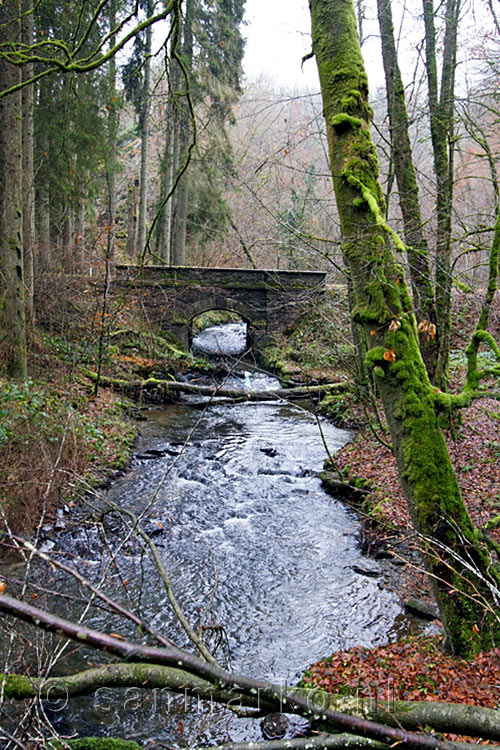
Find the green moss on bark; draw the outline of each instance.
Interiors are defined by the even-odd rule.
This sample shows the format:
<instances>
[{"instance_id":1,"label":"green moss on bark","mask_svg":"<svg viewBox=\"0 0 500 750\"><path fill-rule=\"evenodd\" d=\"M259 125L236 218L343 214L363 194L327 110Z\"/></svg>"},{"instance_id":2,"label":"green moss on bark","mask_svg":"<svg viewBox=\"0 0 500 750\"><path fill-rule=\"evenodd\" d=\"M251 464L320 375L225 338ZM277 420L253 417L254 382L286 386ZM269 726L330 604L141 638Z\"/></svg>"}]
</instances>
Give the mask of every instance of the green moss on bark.
<instances>
[{"instance_id":1,"label":"green moss on bark","mask_svg":"<svg viewBox=\"0 0 500 750\"><path fill-rule=\"evenodd\" d=\"M21 699L33 697L33 681L28 677L20 675L3 675L2 679L3 683L3 691L6 699Z\"/></svg>"},{"instance_id":2,"label":"green moss on bark","mask_svg":"<svg viewBox=\"0 0 500 750\"><path fill-rule=\"evenodd\" d=\"M400 474L415 528L421 541L427 566L432 578L451 647L457 654L470 655L480 648L489 648L500 641L500 624L490 605L490 586L499 586L499 579L465 508L439 423L437 411L446 407L431 385L421 356L415 318L402 271L395 262L389 241L403 252L407 248L387 223L378 174L378 164L370 133L370 111L365 73L357 36L356 17L352 0L310 0L313 46L319 70L334 186L342 229L344 258L352 281L354 320L364 325L367 341L373 341L374 347L368 352L367 363L373 369L384 405ZM387 325L396 318L401 323L397 331Z\"/></svg>"}]
</instances>

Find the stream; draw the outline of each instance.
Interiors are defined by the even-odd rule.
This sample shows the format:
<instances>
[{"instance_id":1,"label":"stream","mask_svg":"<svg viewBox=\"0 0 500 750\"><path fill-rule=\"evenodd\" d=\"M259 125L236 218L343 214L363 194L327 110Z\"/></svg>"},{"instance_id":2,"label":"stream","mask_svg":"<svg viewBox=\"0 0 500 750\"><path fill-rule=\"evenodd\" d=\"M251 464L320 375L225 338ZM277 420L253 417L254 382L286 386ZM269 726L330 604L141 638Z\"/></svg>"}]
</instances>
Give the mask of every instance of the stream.
<instances>
[{"instance_id":1,"label":"stream","mask_svg":"<svg viewBox=\"0 0 500 750\"><path fill-rule=\"evenodd\" d=\"M141 524L155 541L183 607L195 625L201 622L218 657L232 670L288 684L294 683L307 666L333 651L357 645L370 646L394 640L409 628L410 617L403 614L399 599L383 585L383 563L363 558L360 545L360 521L356 513L324 491L318 476L326 455L316 418L305 408L281 402L232 404L212 402L201 412L198 398L196 408L188 401L169 406L148 408L131 468L92 504L101 508L111 501L142 515ZM135 690L124 691L101 690L95 695L72 700L69 707L54 707L51 715L58 730L86 735L111 735L178 745L261 739L258 720L237 719L222 707L201 705L170 694ZM45 543L49 549L54 541L70 560L83 559L81 571L98 581L103 569L106 549L116 551L119 573L108 577L107 592L121 598L125 587L131 600L140 600L140 613L148 623L184 646L187 640L175 622L157 572L142 554L138 542L131 539L124 544L124 531L117 513L109 513L102 527L90 522L71 524L56 534L49 529ZM279 382L269 376L244 370L232 376L231 387L274 388ZM322 420L321 429L332 454L350 439L350 433ZM93 610L88 625L99 628L119 627L122 634L134 638L134 629L112 624L106 611ZM82 649L67 661L75 667L106 660Z\"/></svg>"}]
</instances>

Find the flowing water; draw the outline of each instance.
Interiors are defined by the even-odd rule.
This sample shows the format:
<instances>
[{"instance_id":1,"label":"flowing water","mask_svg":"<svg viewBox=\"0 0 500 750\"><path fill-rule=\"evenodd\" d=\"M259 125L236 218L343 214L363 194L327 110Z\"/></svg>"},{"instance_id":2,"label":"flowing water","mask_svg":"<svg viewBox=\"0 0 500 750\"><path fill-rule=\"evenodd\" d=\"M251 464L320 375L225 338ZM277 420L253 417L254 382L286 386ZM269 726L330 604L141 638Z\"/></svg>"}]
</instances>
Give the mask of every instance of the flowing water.
<instances>
[{"instance_id":1,"label":"flowing water","mask_svg":"<svg viewBox=\"0 0 500 750\"><path fill-rule=\"evenodd\" d=\"M318 477L326 454L315 417L303 408L280 402L226 404L211 403L203 412L187 403L148 410L136 456L129 471L112 484L100 506L110 500L143 515L141 524L153 536L182 604L194 622L210 626L204 632L221 641L218 654L232 670L291 684L309 664L335 650L358 645L371 646L395 638L402 621L399 599L382 586L375 562L370 562L371 576L358 572L363 563L359 540L360 522L357 515L325 492ZM181 745L191 744L196 736L206 742L259 738L258 722L233 719L224 708L202 707L150 691L101 691L96 695L70 702L71 707L58 713L61 729L87 734L109 734L138 739L153 739ZM153 567L145 561L137 543L131 540L118 553L120 576L107 585L118 596L126 588L131 598L141 597L141 614L152 626L186 643L169 610L165 592ZM100 576L104 547L116 549L124 538L116 513L105 519L106 540L98 526L83 524L59 533L58 546L86 559L84 573ZM321 427L330 452L336 452L351 435L322 421ZM90 626L111 629L108 614L93 615ZM254 377L250 372L235 375L233 381L247 387ZM259 386L276 387L277 382L258 374ZM96 661L95 654L80 653L79 659L86 664Z\"/></svg>"},{"instance_id":2,"label":"flowing water","mask_svg":"<svg viewBox=\"0 0 500 750\"><path fill-rule=\"evenodd\" d=\"M232 356L236 356L241 354L245 351L247 332L246 324L235 322L206 328L193 337L192 348L196 352L213 356L221 355Z\"/></svg>"}]
</instances>

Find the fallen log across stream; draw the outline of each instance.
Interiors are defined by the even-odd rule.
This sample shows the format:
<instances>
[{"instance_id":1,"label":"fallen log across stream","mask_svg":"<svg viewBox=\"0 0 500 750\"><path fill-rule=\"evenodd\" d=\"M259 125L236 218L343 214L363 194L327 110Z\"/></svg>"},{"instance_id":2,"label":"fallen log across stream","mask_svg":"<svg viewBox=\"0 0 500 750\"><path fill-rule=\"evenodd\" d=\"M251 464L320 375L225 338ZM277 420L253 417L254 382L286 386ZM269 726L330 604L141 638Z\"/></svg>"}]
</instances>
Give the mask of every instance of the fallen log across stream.
<instances>
[{"instance_id":1,"label":"fallen log across stream","mask_svg":"<svg viewBox=\"0 0 500 750\"><path fill-rule=\"evenodd\" d=\"M278 399L291 400L298 400L321 397L329 393L339 393L348 390L352 385L347 381L327 384L302 386L267 390L241 390L225 388L221 386L208 386L163 379L149 378L142 380L129 380L109 377L103 375L99 376L94 372L84 369L83 374L96 384L97 380L102 387L109 387L132 396L137 397L141 394L154 392L156 396L160 396L165 402L175 400L174 395L182 393L211 397L227 398L237 401L274 401Z\"/></svg>"},{"instance_id":2,"label":"fallen log across stream","mask_svg":"<svg viewBox=\"0 0 500 750\"><path fill-rule=\"evenodd\" d=\"M118 688L167 689L180 694L227 705L233 708L259 708L259 715L280 710L281 696L266 699L259 695L220 687L216 683L185 669L152 663L141 662L139 650L137 661L129 662L109 663L70 675L53 677L30 677L17 674L5 675L3 683L5 698L21 700L34 697L48 698L55 700L89 694L103 688ZM317 718L326 710L364 719L368 721L415 732L429 726L436 732L450 732L494 740L500 740L500 718L497 710L472 705L437 702L392 700L388 701L364 699L358 697L330 694L317 689L312 689L288 687L286 692L291 701L298 698L309 703L309 712L298 705L294 708L305 716L317 713L315 724L327 732L337 726ZM7 606L14 600L6 598ZM0 597L0 608L4 598Z\"/></svg>"}]
</instances>

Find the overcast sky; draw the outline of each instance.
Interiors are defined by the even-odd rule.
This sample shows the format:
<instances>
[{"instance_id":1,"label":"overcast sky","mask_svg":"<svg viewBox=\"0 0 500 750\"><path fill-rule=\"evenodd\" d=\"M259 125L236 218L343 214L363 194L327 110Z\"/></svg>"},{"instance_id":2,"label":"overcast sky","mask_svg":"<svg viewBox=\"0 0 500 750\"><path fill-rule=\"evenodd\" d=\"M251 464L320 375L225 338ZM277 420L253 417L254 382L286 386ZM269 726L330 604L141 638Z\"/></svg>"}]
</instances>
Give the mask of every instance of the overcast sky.
<instances>
[{"instance_id":1,"label":"overcast sky","mask_svg":"<svg viewBox=\"0 0 500 750\"><path fill-rule=\"evenodd\" d=\"M246 0L246 15L247 25L243 27L243 34L247 39L245 56L243 64L248 81L265 75L277 84L290 88L308 88L312 91L319 91L319 84L315 59L307 60L301 68L301 59L311 51L310 24L308 0ZM380 43L377 37L378 27L373 19L365 21L369 37L363 47L363 53L372 91L382 83L382 71L380 51Z\"/></svg>"},{"instance_id":2,"label":"overcast sky","mask_svg":"<svg viewBox=\"0 0 500 750\"><path fill-rule=\"evenodd\" d=\"M319 91L315 59L307 60L301 69L301 58L311 51L310 33L310 18L307 0L246 0L246 19L248 23L243 29L243 34L247 39L244 68L247 77L250 81L263 74L277 83L289 87L309 88Z\"/></svg>"}]
</instances>

